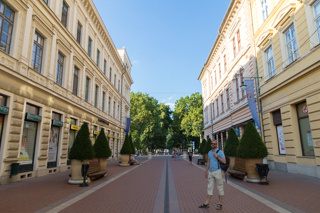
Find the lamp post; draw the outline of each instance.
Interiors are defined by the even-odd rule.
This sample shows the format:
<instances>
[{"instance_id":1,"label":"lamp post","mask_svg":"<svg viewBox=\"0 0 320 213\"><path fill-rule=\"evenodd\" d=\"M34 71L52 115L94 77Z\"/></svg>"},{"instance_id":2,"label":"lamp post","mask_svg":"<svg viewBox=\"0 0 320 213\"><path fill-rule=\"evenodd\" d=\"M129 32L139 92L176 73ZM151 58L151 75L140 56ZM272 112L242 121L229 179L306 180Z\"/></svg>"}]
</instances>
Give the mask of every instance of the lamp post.
<instances>
[{"instance_id":1,"label":"lamp post","mask_svg":"<svg viewBox=\"0 0 320 213\"><path fill-rule=\"evenodd\" d=\"M242 77L243 79L247 78L248 79L254 79L255 83L256 91L256 100L258 107L258 114L260 125L260 126L262 125L260 116L261 110L260 102L259 101L258 97L260 96L260 92L258 86L258 82L257 84L256 79L260 79L258 78L262 79L262 76L258 76L256 77ZM247 86L244 82L243 80L242 83L240 87L243 91L246 91L247 87Z\"/></svg>"}]
</instances>

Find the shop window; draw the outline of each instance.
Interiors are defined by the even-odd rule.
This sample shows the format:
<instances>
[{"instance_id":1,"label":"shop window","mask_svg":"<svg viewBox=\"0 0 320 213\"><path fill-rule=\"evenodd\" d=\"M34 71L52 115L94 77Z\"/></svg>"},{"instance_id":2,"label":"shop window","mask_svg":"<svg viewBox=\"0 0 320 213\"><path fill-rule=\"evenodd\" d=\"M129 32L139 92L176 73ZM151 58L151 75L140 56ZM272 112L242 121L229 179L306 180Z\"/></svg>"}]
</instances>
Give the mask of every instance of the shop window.
<instances>
[{"instance_id":1,"label":"shop window","mask_svg":"<svg viewBox=\"0 0 320 213\"><path fill-rule=\"evenodd\" d=\"M35 153L35 149L37 140L37 135L38 123L41 122L42 118L39 114L40 108L36 106L27 103L26 108L26 113L23 128L20 151L19 162L20 163L19 170L20 173L25 172L32 171L33 169Z\"/></svg>"},{"instance_id":2,"label":"shop window","mask_svg":"<svg viewBox=\"0 0 320 213\"><path fill-rule=\"evenodd\" d=\"M276 128L277 134L278 144L279 150L279 154L281 155L285 155L286 153L285 141L284 138L282 122L280 109L279 111L278 109L277 111L273 112L273 122Z\"/></svg>"},{"instance_id":3,"label":"shop window","mask_svg":"<svg viewBox=\"0 0 320 213\"><path fill-rule=\"evenodd\" d=\"M42 36L41 36L36 32L34 36L33 52L32 57L32 67L36 72L41 73L42 60L43 56L44 40Z\"/></svg>"},{"instance_id":4,"label":"shop window","mask_svg":"<svg viewBox=\"0 0 320 213\"><path fill-rule=\"evenodd\" d=\"M5 115L8 114L8 107L6 107L7 101L7 97L1 94L0 95L0 151L1 149L2 134L4 125Z\"/></svg>"},{"instance_id":5,"label":"shop window","mask_svg":"<svg viewBox=\"0 0 320 213\"><path fill-rule=\"evenodd\" d=\"M9 54L10 50L10 47L12 38L12 34L14 22L14 16L15 14L12 9L9 8L6 4L1 1L0 2L0 35L1 37L0 50L8 54Z\"/></svg>"},{"instance_id":6,"label":"shop window","mask_svg":"<svg viewBox=\"0 0 320 213\"><path fill-rule=\"evenodd\" d=\"M60 135L61 127L63 127L63 122L61 121L62 115L58 113L52 112L52 118L51 125L49 142L48 159L47 168L50 168L57 167L58 152L59 148Z\"/></svg>"},{"instance_id":7,"label":"shop window","mask_svg":"<svg viewBox=\"0 0 320 213\"><path fill-rule=\"evenodd\" d=\"M300 136L302 147L303 156L313 156L315 155L314 150L312 135L311 130L308 113L308 107L306 103L307 102L305 102L297 105L298 122L299 124Z\"/></svg>"}]
</instances>

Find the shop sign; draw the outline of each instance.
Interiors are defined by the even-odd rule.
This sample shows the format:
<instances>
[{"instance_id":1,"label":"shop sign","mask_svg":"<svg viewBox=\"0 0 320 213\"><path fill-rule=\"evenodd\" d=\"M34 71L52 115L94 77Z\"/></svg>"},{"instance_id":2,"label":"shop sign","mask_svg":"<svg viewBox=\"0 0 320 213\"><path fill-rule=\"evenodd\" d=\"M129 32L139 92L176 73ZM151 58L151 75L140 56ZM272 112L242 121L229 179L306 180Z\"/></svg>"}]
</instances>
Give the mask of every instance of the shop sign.
<instances>
[{"instance_id":1,"label":"shop sign","mask_svg":"<svg viewBox=\"0 0 320 213\"><path fill-rule=\"evenodd\" d=\"M120 139L120 137L116 138L119 139Z\"/></svg>"},{"instance_id":2,"label":"shop sign","mask_svg":"<svg viewBox=\"0 0 320 213\"><path fill-rule=\"evenodd\" d=\"M52 125L55 126L63 127L63 122L58 120L52 120Z\"/></svg>"},{"instance_id":3,"label":"shop sign","mask_svg":"<svg viewBox=\"0 0 320 213\"><path fill-rule=\"evenodd\" d=\"M41 122L42 118L41 116L29 113L26 113L26 119L32 121Z\"/></svg>"},{"instance_id":4,"label":"shop sign","mask_svg":"<svg viewBox=\"0 0 320 213\"><path fill-rule=\"evenodd\" d=\"M97 135L100 133L98 131L93 131L95 132L92 134Z\"/></svg>"},{"instance_id":5,"label":"shop sign","mask_svg":"<svg viewBox=\"0 0 320 213\"><path fill-rule=\"evenodd\" d=\"M305 114L309 113L308 112L308 108L306 104L302 106L302 112Z\"/></svg>"},{"instance_id":6,"label":"shop sign","mask_svg":"<svg viewBox=\"0 0 320 213\"><path fill-rule=\"evenodd\" d=\"M236 135L240 135L239 127L235 127L235 129Z\"/></svg>"},{"instance_id":7,"label":"shop sign","mask_svg":"<svg viewBox=\"0 0 320 213\"><path fill-rule=\"evenodd\" d=\"M71 125L70 128L72 130L79 130L79 127L75 125Z\"/></svg>"},{"instance_id":8,"label":"shop sign","mask_svg":"<svg viewBox=\"0 0 320 213\"><path fill-rule=\"evenodd\" d=\"M116 136L112 137L115 138L116 138Z\"/></svg>"},{"instance_id":9,"label":"shop sign","mask_svg":"<svg viewBox=\"0 0 320 213\"><path fill-rule=\"evenodd\" d=\"M103 124L109 125L109 121L108 123L106 120L98 118L98 122L105 123Z\"/></svg>"},{"instance_id":10,"label":"shop sign","mask_svg":"<svg viewBox=\"0 0 320 213\"><path fill-rule=\"evenodd\" d=\"M3 114L8 114L9 112L9 108L5 106L0 106L0 113Z\"/></svg>"}]
</instances>

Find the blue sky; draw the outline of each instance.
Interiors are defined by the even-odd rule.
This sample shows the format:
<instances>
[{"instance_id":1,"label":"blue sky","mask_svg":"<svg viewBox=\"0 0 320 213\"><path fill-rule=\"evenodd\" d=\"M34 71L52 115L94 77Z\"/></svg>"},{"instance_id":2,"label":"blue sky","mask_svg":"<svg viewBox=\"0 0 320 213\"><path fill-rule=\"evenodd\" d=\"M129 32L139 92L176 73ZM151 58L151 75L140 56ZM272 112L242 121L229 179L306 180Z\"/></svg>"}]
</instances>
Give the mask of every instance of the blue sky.
<instances>
[{"instance_id":1,"label":"blue sky","mask_svg":"<svg viewBox=\"0 0 320 213\"><path fill-rule=\"evenodd\" d=\"M230 0L93 0L96 7L116 47L119 48L125 46L132 64L132 76L134 83L130 89L134 92L139 92L146 93L155 98L161 103L169 104L172 110L176 100L196 92L201 93L201 83L197 79L215 41L219 27L230 2Z\"/></svg>"}]
</instances>

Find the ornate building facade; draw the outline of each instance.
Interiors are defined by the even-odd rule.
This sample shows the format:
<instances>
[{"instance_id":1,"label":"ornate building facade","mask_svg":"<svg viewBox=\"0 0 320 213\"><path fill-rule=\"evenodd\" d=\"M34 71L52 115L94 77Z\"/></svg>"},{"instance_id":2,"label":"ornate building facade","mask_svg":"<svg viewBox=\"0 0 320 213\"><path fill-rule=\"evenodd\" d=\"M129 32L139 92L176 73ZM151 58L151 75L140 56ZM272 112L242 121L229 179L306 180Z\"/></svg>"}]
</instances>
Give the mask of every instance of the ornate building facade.
<instances>
[{"instance_id":1,"label":"ornate building facade","mask_svg":"<svg viewBox=\"0 0 320 213\"><path fill-rule=\"evenodd\" d=\"M227 130L231 128L235 128L237 135L241 137L246 123L253 121L248 105L245 92L240 89L241 83L244 78L249 78L256 75L256 69L251 16L250 2L243 0L232 0L221 24L218 32L218 36L204 65L198 78L201 82L202 86L204 121L204 130L205 138L218 139L220 149L223 149L224 143L228 136Z\"/></svg>"},{"instance_id":2,"label":"ornate building facade","mask_svg":"<svg viewBox=\"0 0 320 213\"><path fill-rule=\"evenodd\" d=\"M95 7L92 0L0 0L1 33L0 58L0 183L3 184L28 178L64 171L70 168L68 157L68 151L72 145L78 129L85 121L89 126L91 139L93 143L102 127L108 135L113 158L117 158L124 139L126 119L130 114L130 89L133 82L131 75L131 64L125 48L116 49L114 44ZM11 163L19 163L19 174L10 178Z\"/></svg>"}]
</instances>

